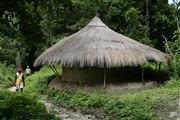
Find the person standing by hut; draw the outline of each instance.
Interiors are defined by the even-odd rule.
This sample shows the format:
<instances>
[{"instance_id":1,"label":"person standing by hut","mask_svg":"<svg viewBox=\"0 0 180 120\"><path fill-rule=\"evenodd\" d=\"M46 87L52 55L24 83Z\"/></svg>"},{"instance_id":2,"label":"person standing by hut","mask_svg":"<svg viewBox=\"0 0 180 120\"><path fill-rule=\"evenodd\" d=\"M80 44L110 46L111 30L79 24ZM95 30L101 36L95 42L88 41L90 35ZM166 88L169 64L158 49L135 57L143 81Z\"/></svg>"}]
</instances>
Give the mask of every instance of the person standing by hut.
<instances>
[{"instance_id":1,"label":"person standing by hut","mask_svg":"<svg viewBox=\"0 0 180 120\"><path fill-rule=\"evenodd\" d=\"M23 87L25 86L24 76L22 68L18 68L16 74L15 81L16 91L23 91Z\"/></svg>"},{"instance_id":2,"label":"person standing by hut","mask_svg":"<svg viewBox=\"0 0 180 120\"><path fill-rule=\"evenodd\" d=\"M29 66L28 65L26 69L25 72L26 70L26 74L27 76L31 75L31 70Z\"/></svg>"}]
</instances>

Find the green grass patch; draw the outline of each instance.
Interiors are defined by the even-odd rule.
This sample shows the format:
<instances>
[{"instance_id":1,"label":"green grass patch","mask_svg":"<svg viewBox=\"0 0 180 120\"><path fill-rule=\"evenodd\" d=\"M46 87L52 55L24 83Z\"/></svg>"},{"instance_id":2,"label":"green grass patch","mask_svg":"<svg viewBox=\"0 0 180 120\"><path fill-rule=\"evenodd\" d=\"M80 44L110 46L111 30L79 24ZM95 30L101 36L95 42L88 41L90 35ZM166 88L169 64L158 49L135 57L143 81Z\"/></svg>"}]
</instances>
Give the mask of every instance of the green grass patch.
<instances>
[{"instance_id":1,"label":"green grass patch","mask_svg":"<svg viewBox=\"0 0 180 120\"><path fill-rule=\"evenodd\" d=\"M47 67L43 67L39 72L37 72L30 76L26 78L25 83L26 81L26 86L24 87L24 91L28 93L41 94L45 94L45 93L48 88L48 84L51 79L52 79L54 74L53 71L46 66Z\"/></svg>"}]
</instances>

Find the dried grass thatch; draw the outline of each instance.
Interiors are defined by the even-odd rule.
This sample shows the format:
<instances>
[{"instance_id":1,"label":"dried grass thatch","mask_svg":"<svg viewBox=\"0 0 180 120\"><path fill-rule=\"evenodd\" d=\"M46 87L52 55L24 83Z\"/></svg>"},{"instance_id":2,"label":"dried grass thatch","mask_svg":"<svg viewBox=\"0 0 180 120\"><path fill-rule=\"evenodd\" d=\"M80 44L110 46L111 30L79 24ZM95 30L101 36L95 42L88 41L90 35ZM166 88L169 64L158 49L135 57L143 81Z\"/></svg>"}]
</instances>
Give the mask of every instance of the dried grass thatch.
<instances>
[{"instance_id":1,"label":"dried grass thatch","mask_svg":"<svg viewBox=\"0 0 180 120\"><path fill-rule=\"evenodd\" d=\"M148 61L156 61L166 63L168 62L168 55L156 49L140 43L134 40L120 34L112 30L102 22L99 18L100 17L95 16L89 24L79 31L73 34L72 35L61 40L57 43L48 49L38 57L34 63L34 66L42 65L47 64L60 64L65 67L86 67L84 66L91 67L95 67L104 68L102 67L110 68L124 66L135 66L143 64L147 62Z\"/></svg>"}]
</instances>

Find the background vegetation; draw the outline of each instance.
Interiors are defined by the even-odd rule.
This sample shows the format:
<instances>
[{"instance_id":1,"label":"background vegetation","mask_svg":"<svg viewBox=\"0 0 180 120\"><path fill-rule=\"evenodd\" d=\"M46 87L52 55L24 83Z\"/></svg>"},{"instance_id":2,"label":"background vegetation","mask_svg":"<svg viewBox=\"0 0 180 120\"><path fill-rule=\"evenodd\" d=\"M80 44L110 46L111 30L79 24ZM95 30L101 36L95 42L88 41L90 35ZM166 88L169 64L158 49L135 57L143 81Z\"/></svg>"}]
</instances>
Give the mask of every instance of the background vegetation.
<instances>
[{"instance_id":1,"label":"background vegetation","mask_svg":"<svg viewBox=\"0 0 180 120\"><path fill-rule=\"evenodd\" d=\"M30 65L31 68L33 68L33 63L36 58L47 48L58 41L59 39L69 35L77 31L83 27L94 17L96 13L100 13L100 18L112 29L120 33L130 37L142 43L147 44L153 46L158 49L165 51L164 42L165 41L162 35L166 37L168 41L172 43L171 47L176 45L179 39L179 38L174 36L174 32L176 31L178 37L179 33L177 30L177 24L179 24L179 18L180 16L178 7L180 3L169 5L167 0L155 0L157 1L149 0L142 1L140 0L60 0L49 0L45 1L31 0L11 1L7 0L1 0L0 3L0 57L1 55L0 62L10 64L14 64L15 58L18 51L21 53L21 58L23 66Z\"/></svg>"},{"instance_id":2,"label":"background vegetation","mask_svg":"<svg viewBox=\"0 0 180 120\"><path fill-rule=\"evenodd\" d=\"M15 71L15 66L11 65L12 66L8 66L5 64L0 64L0 88L7 88L13 85L15 81L15 73L14 75Z\"/></svg>"}]
</instances>

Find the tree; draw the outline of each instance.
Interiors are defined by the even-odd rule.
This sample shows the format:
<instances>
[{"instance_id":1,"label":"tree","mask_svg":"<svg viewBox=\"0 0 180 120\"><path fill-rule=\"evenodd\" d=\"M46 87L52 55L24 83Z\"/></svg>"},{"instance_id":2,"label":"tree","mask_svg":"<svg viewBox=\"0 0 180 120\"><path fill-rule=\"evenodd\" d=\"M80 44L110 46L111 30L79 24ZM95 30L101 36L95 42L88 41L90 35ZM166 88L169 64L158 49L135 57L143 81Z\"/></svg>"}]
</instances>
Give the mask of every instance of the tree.
<instances>
[{"instance_id":1,"label":"tree","mask_svg":"<svg viewBox=\"0 0 180 120\"><path fill-rule=\"evenodd\" d=\"M127 24L126 30L126 34L130 37L135 39L139 41L144 44L151 45L151 46L153 45L151 40L148 37L149 34L147 22L146 19L144 22L143 16L140 15L140 11L138 11L138 10L134 8L130 8L126 13L125 11L125 16ZM146 23L146 25L143 25L143 23Z\"/></svg>"},{"instance_id":2,"label":"tree","mask_svg":"<svg viewBox=\"0 0 180 120\"><path fill-rule=\"evenodd\" d=\"M167 4L167 1L159 0L153 4L150 10L150 39L154 40L155 46L157 48L163 51L164 51L164 37L163 39L162 34L166 36L168 39L171 38L172 38L174 30L176 29L176 22L174 18L175 10L171 5Z\"/></svg>"},{"instance_id":3,"label":"tree","mask_svg":"<svg viewBox=\"0 0 180 120\"><path fill-rule=\"evenodd\" d=\"M171 63L170 70L171 76L175 79L179 79L180 77L180 46L179 48L180 44L180 35L179 18L180 17L178 13L179 13L180 2L173 0L176 13L174 17L176 21L177 29L174 33L174 36L173 36L171 41L167 41L168 40L164 37L166 41L166 45L165 43L166 47L166 51L169 52L172 58L171 62L170 65Z\"/></svg>"}]
</instances>

